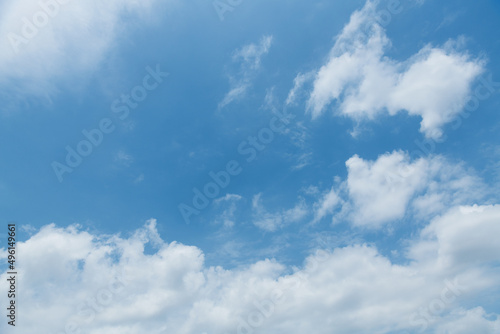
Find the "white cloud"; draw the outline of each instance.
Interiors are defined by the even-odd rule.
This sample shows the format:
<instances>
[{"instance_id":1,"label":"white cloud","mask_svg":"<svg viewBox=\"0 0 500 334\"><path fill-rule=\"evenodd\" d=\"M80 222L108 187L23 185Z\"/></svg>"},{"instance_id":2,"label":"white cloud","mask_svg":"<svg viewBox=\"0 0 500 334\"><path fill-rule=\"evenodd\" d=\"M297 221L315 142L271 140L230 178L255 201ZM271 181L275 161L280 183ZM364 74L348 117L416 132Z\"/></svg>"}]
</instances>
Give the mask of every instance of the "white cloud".
<instances>
[{"instance_id":1,"label":"white cloud","mask_svg":"<svg viewBox=\"0 0 500 334\"><path fill-rule=\"evenodd\" d=\"M243 199L243 197L237 194L227 194L223 197L221 197L214 200L215 203L218 203L232 201L238 201L242 199Z\"/></svg>"},{"instance_id":2,"label":"white cloud","mask_svg":"<svg viewBox=\"0 0 500 334\"><path fill-rule=\"evenodd\" d=\"M313 222L318 222L327 215L332 215L335 208L339 206L342 202L341 198L338 195L336 190L333 187L330 191L323 195L323 196L314 206L314 218Z\"/></svg>"},{"instance_id":3,"label":"white cloud","mask_svg":"<svg viewBox=\"0 0 500 334\"><path fill-rule=\"evenodd\" d=\"M500 244L492 239L489 235L498 235L500 232L500 226L498 218L500 213L500 206L474 206L455 207L442 216L435 219L422 231L422 240L417 246L413 247L410 256L422 263L433 263L448 268L459 268L466 267L472 264L479 265L497 261L500 253Z\"/></svg>"},{"instance_id":4,"label":"white cloud","mask_svg":"<svg viewBox=\"0 0 500 334\"><path fill-rule=\"evenodd\" d=\"M134 179L133 183L135 184L139 184L143 182L145 178L144 174L142 173Z\"/></svg>"},{"instance_id":5,"label":"white cloud","mask_svg":"<svg viewBox=\"0 0 500 334\"><path fill-rule=\"evenodd\" d=\"M304 153L300 155L295 159L296 161L295 165L294 165L290 168L295 171L296 170L300 170L309 165L310 165L312 159L312 153Z\"/></svg>"},{"instance_id":6,"label":"white cloud","mask_svg":"<svg viewBox=\"0 0 500 334\"><path fill-rule=\"evenodd\" d=\"M244 198L240 195L234 194L227 194L223 197L221 197L214 200L214 204L220 207L224 208L222 213L216 217L215 222L222 224L226 228L232 228L235 224L235 215L237 207L236 204Z\"/></svg>"},{"instance_id":7,"label":"white cloud","mask_svg":"<svg viewBox=\"0 0 500 334\"><path fill-rule=\"evenodd\" d=\"M442 134L442 127L463 110L470 92L471 84L483 70L483 63L479 60L472 59L464 52L457 51L460 42L448 42L442 47L427 46L406 61L402 62L390 59L384 54L391 44L384 30L375 20L376 3L368 0L363 9L355 12L337 39L330 53L327 63L320 68L315 75L313 87L307 102L307 109L314 119L320 116L333 101L337 100L339 112L356 120L373 119L382 113L387 112L392 115L404 110L408 113L422 118L420 131L430 138L439 138ZM293 101L306 77L299 75L295 81L295 86L289 94L289 100Z\"/></svg>"},{"instance_id":8,"label":"white cloud","mask_svg":"<svg viewBox=\"0 0 500 334\"><path fill-rule=\"evenodd\" d=\"M227 93L223 99L219 104L219 109L223 108L227 105L240 98L243 97L250 85L248 82L238 82L235 87L231 88L231 90Z\"/></svg>"},{"instance_id":9,"label":"white cloud","mask_svg":"<svg viewBox=\"0 0 500 334\"><path fill-rule=\"evenodd\" d=\"M0 17L0 35L5 37L0 40L0 83L16 94L43 96L49 97L59 89L54 80L68 80L68 74L78 75L81 81L87 74L93 72L112 48L116 47L120 35L126 31L127 22L122 15L131 15L128 21L150 19L150 10L157 0L138 1L134 0L119 1L115 0L103 2L93 0L83 1L41 0L43 1L23 0L14 2L3 2Z\"/></svg>"},{"instance_id":10,"label":"white cloud","mask_svg":"<svg viewBox=\"0 0 500 334\"><path fill-rule=\"evenodd\" d=\"M488 320L492 315L488 315L483 308L479 307L469 310L458 310L452 313L450 319L441 325L437 326L436 334L449 334L447 333L460 334L477 333L494 334L500 332L500 317L493 315L495 320Z\"/></svg>"},{"instance_id":11,"label":"white cloud","mask_svg":"<svg viewBox=\"0 0 500 334\"><path fill-rule=\"evenodd\" d=\"M308 214L308 210L305 203L301 198L293 208L273 213L267 211L262 203L261 192L253 197L252 203L253 215L253 221L254 225L263 230L269 232L274 232L283 227L291 223L297 222L303 219Z\"/></svg>"},{"instance_id":12,"label":"white cloud","mask_svg":"<svg viewBox=\"0 0 500 334\"><path fill-rule=\"evenodd\" d=\"M310 72L305 74L300 73L295 77L294 81L294 85L293 87L288 94L286 102L285 101L286 106L292 105L296 104L296 101L303 88L303 87L306 83L314 78L314 72Z\"/></svg>"},{"instance_id":13,"label":"white cloud","mask_svg":"<svg viewBox=\"0 0 500 334\"><path fill-rule=\"evenodd\" d=\"M368 332L373 333L404 332L418 333L423 329L438 333L498 333L498 314L486 314L483 305L491 298L498 299L496 290L499 274L495 264L500 260L500 251L497 241L500 206L477 206L473 207L457 207L432 221L408 247L409 263L402 265L393 263L372 246L352 245L327 252L319 251L307 258L303 266L292 270L274 260L265 260L237 269L205 266L201 249L159 239L154 220L128 237L94 234L83 231L79 227L59 228L53 225L46 226L25 242L20 242L17 247L22 257L19 268L22 293L18 298L22 319L16 328L17 333L59 333L72 325L89 334L114 333L132 334L173 332L184 334L215 333L294 333L314 332L319 334ZM152 243L156 250L150 255L143 252L147 243ZM0 275L0 290L5 291L7 274ZM1 298L0 305L4 310L6 299ZM4 260L7 255L2 248L0 254ZM7 325L3 321L0 327L5 332ZM429 312L431 322L422 312Z\"/></svg>"},{"instance_id":14,"label":"white cloud","mask_svg":"<svg viewBox=\"0 0 500 334\"><path fill-rule=\"evenodd\" d=\"M422 159L411 164L408 157L399 151L391 154L382 155L374 162L365 161L357 156L350 158L346 163L348 171L347 186L353 209L352 220L355 225L368 226L377 226L385 222L403 218L410 200L416 192L423 189L427 182L426 161Z\"/></svg>"},{"instance_id":15,"label":"white cloud","mask_svg":"<svg viewBox=\"0 0 500 334\"><path fill-rule=\"evenodd\" d=\"M115 153L114 158L115 163L116 163L125 167L129 167L134 161L134 160L133 156L129 154L125 151L124 150L120 150Z\"/></svg>"},{"instance_id":16,"label":"white cloud","mask_svg":"<svg viewBox=\"0 0 500 334\"><path fill-rule=\"evenodd\" d=\"M461 164L454 164L439 156L432 156L411 161L407 153L395 151L380 156L374 161L365 160L356 155L346 161L348 175L346 180L328 192L314 204L315 210L315 222L333 214L334 221L347 220L357 226L362 226L372 228L379 228L388 223L401 220L410 214L415 218L426 219L444 211L449 207L464 204L472 204L484 198L489 191L481 180L472 170L468 170ZM339 213L334 213L334 209L338 206L342 207Z\"/></svg>"},{"instance_id":17,"label":"white cloud","mask_svg":"<svg viewBox=\"0 0 500 334\"><path fill-rule=\"evenodd\" d=\"M268 53L271 46L273 37L271 36L263 36L259 44L251 43L235 51L232 58L234 63L239 63L240 67L239 72L236 77L237 78L230 77L231 85L230 90L219 104L219 109L223 108L234 101L241 99L246 93L251 86L251 82L256 72L260 69L262 57Z\"/></svg>"},{"instance_id":18,"label":"white cloud","mask_svg":"<svg viewBox=\"0 0 500 334\"><path fill-rule=\"evenodd\" d=\"M233 61L242 61L242 66L244 70L258 70L261 65L261 57L268 53L272 43L272 36L264 36L258 45L252 43L243 47L235 52L233 56Z\"/></svg>"}]
</instances>

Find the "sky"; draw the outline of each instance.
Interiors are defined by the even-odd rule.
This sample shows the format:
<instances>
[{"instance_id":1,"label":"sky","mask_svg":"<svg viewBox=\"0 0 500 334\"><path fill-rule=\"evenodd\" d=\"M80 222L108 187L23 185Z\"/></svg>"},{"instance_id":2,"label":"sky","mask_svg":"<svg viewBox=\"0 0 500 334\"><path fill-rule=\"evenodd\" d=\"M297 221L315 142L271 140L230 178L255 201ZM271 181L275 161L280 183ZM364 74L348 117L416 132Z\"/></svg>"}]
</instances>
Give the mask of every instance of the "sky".
<instances>
[{"instance_id":1,"label":"sky","mask_svg":"<svg viewBox=\"0 0 500 334\"><path fill-rule=\"evenodd\" d=\"M500 140L500 67L497 60L500 55L500 3L493 0L335 0L255 1L241 0L111 0L104 2L92 0L0 0L0 283L1 333L96 334L177 333L181 334L424 333L500 333ZM8 224L16 223L17 309L16 327L8 324Z\"/></svg>"}]
</instances>

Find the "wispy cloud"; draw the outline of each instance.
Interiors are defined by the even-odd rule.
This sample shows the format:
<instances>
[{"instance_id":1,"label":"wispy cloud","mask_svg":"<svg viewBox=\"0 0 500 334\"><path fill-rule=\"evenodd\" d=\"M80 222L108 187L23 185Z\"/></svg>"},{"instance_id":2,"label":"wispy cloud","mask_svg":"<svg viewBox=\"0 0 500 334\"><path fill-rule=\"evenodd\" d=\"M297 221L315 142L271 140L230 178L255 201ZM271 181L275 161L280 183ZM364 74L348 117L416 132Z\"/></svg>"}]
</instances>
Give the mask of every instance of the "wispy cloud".
<instances>
[{"instance_id":1,"label":"wispy cloud","mask_svg":"<svg viewBox=\"0 0 500 334\"><path fill-rule=\"evenodd\" d=\"M215 220L216 223L221 224L226 228L230 228L234 227L236 218L235 215L237 208L237 203L243 199L243 197L239 195L235 194L226 194L224 197L218 198L214 200L214 204L218 207L223 209L223 212L216 217Z\"/></svg>"},{"instance_id":2,"label":"wispy cloud","mask_svg":"<svg viewBox=\"0 0 500 334\"><path fill-rule=\"evenodd\" d=\"M337 207L341 205L342 200L334 188L325 193L314 205L314 217L313 224L319 221L328 215L332 215L334 211Z\"/></svg>"},{"instance_id":3,"label":"wispy cloud","mask_svg":"<svg viewBox=\"0 0 500 334\"><path fill-rule=\"evenodd\" d=\"M301 221L308 213L307 207L304 201L301 198L293 208L272 213L267 211L262 202L262 192L253 197L252 203L253 219L254 225L263 230L269 232L274 232L292 223Z\"/></svg>"},{"instance_id":4,"label":"wispy cloud","mask_svg":"<svg viewBox=\"0 0 500 334\"><path fill-rule=\"evenodd\" d=\"M141 173L140 175L135 178L134 183L135 184L139 184L143 182L145 178L144 174Z\"/></svg>"},{"instance_id":5,"label":"wispy cloud","mask_svg":"<svg viewBox=\"0 0 500 334\"><path fill-rule=\"evenodd\" d=\"M115 155L114 159L115 163L116 163L125 167L129 167L133 162L134 160L133 156L127 153L123 150L119 150Z\"/></svg>"},{"instance_id":6,"label":"wispy cloud","mask_svg":"<svg viewBox=\"0 0 500 334\"><path fill-rule=\"evenodd\" d=\"M261 67L261 58L268 53L272 44L273 36L264 36L258 44L249 44L235 51L232 58L232 62L239 64L239 70L237 74L230 77L231 88L219 104L219 109L223 108L229 104L244 97L247 91L251 86L252 79Z\"/></svg>"}]
</instances>

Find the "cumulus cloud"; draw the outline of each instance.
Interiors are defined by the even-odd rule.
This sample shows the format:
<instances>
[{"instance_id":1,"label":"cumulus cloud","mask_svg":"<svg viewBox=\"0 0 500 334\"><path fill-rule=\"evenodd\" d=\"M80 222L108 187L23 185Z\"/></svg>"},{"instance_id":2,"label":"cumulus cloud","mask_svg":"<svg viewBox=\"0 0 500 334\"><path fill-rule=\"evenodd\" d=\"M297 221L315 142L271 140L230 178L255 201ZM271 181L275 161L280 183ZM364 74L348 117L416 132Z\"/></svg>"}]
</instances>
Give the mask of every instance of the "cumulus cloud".
<instances>
[{"instance_id":1,"label":"cumulus cloud","mask_svg":"<svg viewBox=\"0 0 500 334\"><path fill-rule=\"evenodd\" d=\"M399 61L388 58L385 54L391 43L383 28L376 20L376 2L368 1L363 9L355 12L336 40L326 63L318 70L313 72L313 87L307 101L307 109L315 119L319 117L333 101L337 102L339 113L350 117L358 121L373 119L385 112L394 115L401 111L406 111L410 115L422 117L420 131L430 138L439 138L442 134L442 127L463 110L468 100L472 83L483 71L483 62L472 58L465 52L459 51L461 42L451 41L440 47L428 45L406 61ZM300 74L295 80L295 84L288 98L290 103L294 101L298 91L311 74Z\"/></svg>"},{"instance_id":2,"label":"cumulus cloud","mask_svg":"<svg viewBox=\"0 0 500 334\"><path fill-rule=\"evenodd\" d=\"M473 329L485 333L496 333L499 325L498 315L485 313L483 303L488 301L477 296L490 294L499 277L495 265L500 260L497 240L500 206L469 206L453 208L440 217L435 218L407 247L408 263L403 265L393 263L373 246L355 244L329 251L318 250L307 258L301 268L290 268L274 260L268 259L235 269L205 266L203 253L200 249L175 242L168 243L159 238L155 220L148 221L145 226L129 236L92 234L76 226L60 228L52 224L44 227L26 241L17 245L23 260L18 263L23 292L18 298L22 318L15 330L20 333L50 332L57 333L78 329L89 334L114 333L162 333L166 331L187 334L212 333L293 333L316 332L321 334L366 332L375 333L403 332L416 333L426 330L438 333L470 333L465 329ZM0 277L0 289L5 292L7 275L5 271ZM155 251L146 253L145 248L150 242ZM7 254L1 248L1 258L4 262ZM4 332L7 325L3 321L0 326ZM5 310L5 298L0 303Z\"/></svg>"},{"instance_id":3,"label":"cumulus cloud","mask_svg":"<svg viewBox=\"0 0 500 334\"><path fill-rule=\"evenodd\" d=\"M348 193L351 200L353 209L352 218L353 223L357 225L378 225L384 222L400 219L404 216L406 209L411 198L426 185L428 174L426 170L426 160L422 159L411 164L407 156L401 152L395 152L391 154L382 155L374 162L366 161L357 156L350 158L346 163L348 172L347 185Z\"/></svg>"},{"instance_id":4,"label":"cumulus cloud","mask_svg":"<svg viewBox=\"0 0 500 334\"><path fill-rule=\"evenodd\" d=\"M451 206L466 204L472 204L476 201L481 200L489 193L482 180L475 173L459 163L453 163L440 156L432 156L412 161L407 153L400 151L380 155L375 161L365 160L356 155L346 161L348 175L346 180L328 192L314 204L315 210L315 222L327 216L333 216L335 220L349 220L353 225L374 228L379 228L390 222L401 220L410 213L415 218L426 219L444 211ZM334 210L341 206L341 210Z\"/></svg>"},{"instance_id":5,"label":"cumulus cloud","mask_svg":"<svg viewBox=\"0 0 500 334\"><path fill-rule=\"evenodd\" d=\"M235 77L230 77L231 87L229 91L219 104L219 109L223 108L229 104L243 97L251 86L251 82L256 72L261 68L261 60L269 51L272 44L273 36L264 36L258 44L251 43L235 51L232 58L233 62L239 64L239 71Z\"/></svg>"},{"instance_id":6,"label":"cumulus cloud","mask_svg":"<svg viewBox=\"0 0 500 334\"><path fill-rule=\"evenodd\" d=\"M469 206L455 207L442 216L433 220L422 232L422 241L411 250L411 257L418 260L423 263L429 263L435 261L437 265L449 268L460 268L469 266L471 264L485 264L494 262L498 260L496 254L500 254L500 245L489 237L488 234L498 235L500 232L500 226L498 218L498 206L475 206Z\"/></svg>"},{"instance_id":7,"label":"cumulus cloud","mask_svg":"<svg viewBox=\"0 0 500 334\"><path fill-rule=\"evenodd\" d=\"M81 1L43 0L41 1L24 0L13 2L2 2L0 14L0 35L5 36L0 41L0 84L13 91L12 94L21 93L25 96L29 94L49 97L59 89L53 80L63 80L70 73L81 75L96 70L101 62L111 49L117 45L119 35L126 31L128 21L148 19L150 15L150 10L157 0L136 1L132 0L120 1L116 0L103 2L93 0ZM127 21L122 17L129 16Z\"/></svg>"}]
</instances>

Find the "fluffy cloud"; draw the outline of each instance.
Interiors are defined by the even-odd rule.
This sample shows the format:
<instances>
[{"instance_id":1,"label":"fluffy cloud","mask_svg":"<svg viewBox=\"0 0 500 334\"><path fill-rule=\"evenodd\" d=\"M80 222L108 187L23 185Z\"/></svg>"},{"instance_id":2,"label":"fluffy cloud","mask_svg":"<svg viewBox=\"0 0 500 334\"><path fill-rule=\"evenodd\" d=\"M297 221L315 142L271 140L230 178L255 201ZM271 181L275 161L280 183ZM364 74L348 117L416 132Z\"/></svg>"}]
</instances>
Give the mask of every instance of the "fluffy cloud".
<instances>
[{"instance_id":1,"label":"fluffy cloud","mask_svg":"<svg viewBox=\"0 0 500 334\"><path fill-rule=\"evenodd\" d=\"M356 155L346 161L346 165L348 174L347 179L335 188L333 188L314 204L316 221L333 214L335 220L345 219L357 226L362 226L372 228L379 228L388 223L401 220L410 212L415 218L426 219L444 211L451 206L463 204L472 204L484 197L488 192L481 179L477 177L473 171L468 170L461 164L454 164L439 156L432 156L411 161L409 155L399 150L379 156L375 161L365 160ZM334 212L338 206L342 206L340 212Z\"/></svg>"},{"instance_id":2,"label":"fluffy cloud","mask_svg":"<svg viewBox=\"0 0 500 334\"><path fill-rule=\"evenodd\" d=\"M272 44L273 36L264 36L258 44L251 43L235 51L233 55L233 62L238 63L240 66L239 71L236 77L230 77L231 84L231 88L230 90L219 104L219 109L223 108L229 104L243 97L251 85L251 81L255 74L261 67L261 58L268 53Z\"/></svg>"},{"instance_id":3,"label":"fluffy cloud","mask_svg":"<svg viewBox=\"0 0 500 334\"><path fill-rule=\"evenodd\" d=\"M450 210L444 215L434 220L426 227L422 230L422 240L417 247L412 247L411 257L423 263L429 263L436 260L436 265L459 269L472 265L487 264L498 260L497 254L500 254L500 244L487 235L489 234L498 235L500 232L500 224L498 218L499 206L475 206L457 207Z\"/></svg>"},{"instance_id":4,"label":"fluffy cloud","mask_svg":"<svg viewBox=\"0 0 500 334\"><path fill-rule=\"evenodd\" d=\"M19 298L21 319L16 328L17 333L70 333L76 328L89 334L112 333L161 333L167 331L185 334L214 333L302 333L312 331L322 334L366 332L377 333L399 332L418 333L426 330L438 333L468 333L467 328L474 328L482 333L497 333L499 326L498 315L486 313L479 296L495 287L499 277L495 266L500 259L497 238L500 206L454 207L442 216L434 219L407 248L409 263L402 265L393 263L372 246L357 244L328 251L319 250L307 258L301 268L288 268L274 260L265 260L237 269L205 266L203 253L200 249L173 242L168 244L159 238L154 219L129 237L91 234L77 227L59 228L53 225L46 226L28 240L17 245L22 258L19 269L22 293ZM2 273L0 287L5 292L7 274ZM156 250L152 253L144 251L148 243ZM2 332L7 324L1 322ZM5 307L5 297L0 302Z\"/></svg>"},{"instance_id":5,"label":"fluffy cloud","mask_svg":"<svg viewBox=\"0 0 500 334\"><path fill-rule=\"evenodd\" d=\"M420 129L428 138L439 138L442 134L442 127L462 111L468 100L472 82L483 72L483 65L481 61L470 58L467 53L458 51L459 42L449 42L441 47L426 46L419 52L406 61L402 62L390 59L384 54L391 44L384 30L376 21L376 2L368 1L364 8L354 13L340 35L330 53L327 63L314 73L314 83L307 102L307 109L314 118L319 117L333 101L337 100L339 112L359 121L366 119L373 119L383 112L387 112L392 115L404 110L411 115L420 116L422 120ZM294 101L298 90L309 76L300 74L295 81L295 86L289 95L289 102Z\"/></svg>"},{"instance_id":6,"label":"fluffy cloud","mask_svg":"<svg viewBox=\"0 0 500 334\"><path fill-rule=\"evenodd\" d=\"M415 193L425 187L427 175L426 171L425 160L420 160L410 165L407 157L401 151L381 156L374 162L367 162L357 156L350 158L346 163L348 171L347 187L354 210L352 217L353 222L357 225L376 225L385 222L403 218L409 201ZM398 177L391 178L394 174Z\"/></svg>"},{"instance_id":7,"label":"fluffy cloud","mask_svg":"<svg viewBox=\"0 0 500 334\"><path fill-rule=\"evenodd\" d=\"M133 20L141 20L150 18L150 9L157 2L153 0L140 1L132 0L119 1L115 0L103 2L93 0L81 1L43 0L41 1L24 0L13 2L2 2L0 14L0 35L6 36L0 40L0 84L5 85L9 82L9 89L17 93L32 94L49 97L58 88L53 84L54 79L64 79L69 72L79 74L95 70L109 50L116 45L118 36L125 31L127 25L122 16L126 15Z\"/></svg>"}]
</instances>

